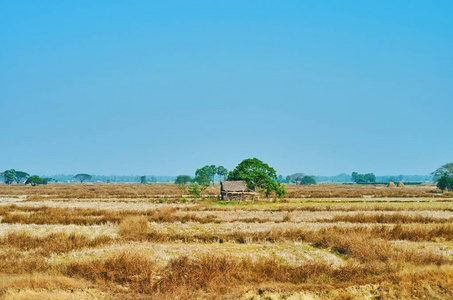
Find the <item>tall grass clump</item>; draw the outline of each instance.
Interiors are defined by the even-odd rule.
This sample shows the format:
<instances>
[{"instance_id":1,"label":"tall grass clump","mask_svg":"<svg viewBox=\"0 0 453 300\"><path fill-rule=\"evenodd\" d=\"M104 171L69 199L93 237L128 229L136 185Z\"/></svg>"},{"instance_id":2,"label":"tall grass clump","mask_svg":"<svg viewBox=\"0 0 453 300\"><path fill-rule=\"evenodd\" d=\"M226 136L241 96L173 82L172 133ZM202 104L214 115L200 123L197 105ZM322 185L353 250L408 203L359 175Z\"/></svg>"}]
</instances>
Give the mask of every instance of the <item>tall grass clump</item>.
<instances>
[{"instance_id":1,"label":"tall grass clump","mask_svg":"<svg viewBox=\"0 0 453 300\"><path fill-rule=\"evenodd\" d=\"M88 260L73 262L58 266L59 271L66 276L75 277L81 277L99 283L115 283L127 286L139 292L149 291L150 286L156 279L156 274L157 268L155 262L148 256L142 253L135 251L125 251L117 254L105 260Z\"/></svg>"},{"instance_id":2,"label":"tall grass clump","mask_svg":"<svg viewBox=\"0 0 453 300\"><path fill-rule=\"evenodd\" d=\"M122 237L126 239L137 240L141 240L146 239L149 230L149 226L147 218L142 216L128 216L121 221L119 228L119 232Z\"/></svg>"},{"instance_id":3,"label":"tall grass clump","mask_svg":"<svg viewBox=\"0 0 453 300\"><path fill-rule=\"evenodd\" d=\"M37 254L47 256L53 253L63 253L84 248L94 248L112 242L112 238L108 236L98 236L94 238L90 238L82 234L58 232L51 233L45 236L35 236L22 231L11 231L0 238L0 244L5 247L18 249L22 251L29 251L33 250Z\"/></svg>"}]
</instances>

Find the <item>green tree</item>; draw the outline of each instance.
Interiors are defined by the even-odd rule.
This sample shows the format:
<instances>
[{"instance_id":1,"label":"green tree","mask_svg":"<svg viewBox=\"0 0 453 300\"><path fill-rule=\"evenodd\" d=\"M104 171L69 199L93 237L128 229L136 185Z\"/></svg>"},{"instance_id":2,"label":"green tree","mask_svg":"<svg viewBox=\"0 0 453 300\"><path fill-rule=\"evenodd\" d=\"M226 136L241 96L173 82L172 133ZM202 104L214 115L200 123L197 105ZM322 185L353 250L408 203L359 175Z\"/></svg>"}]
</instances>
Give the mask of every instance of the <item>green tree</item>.
<instances>
[{"instance_id":1,"label":"green tree","mask_svg":"<svg viewBox=\"0 0 453 300\"><path fill-rule=\"evenodd\" d=\"M449 175L445 174L438 178L437 179L437 187L442 190L443 193L445 190L449 191L453 191L453 177Z\"/></svg>"},{"instance_id":2,"label":"green tree","mask_svg":"<svg viewBox=\"0 0 453 300\"><path fill-rule=\"evenodd\" d=\"M306 175L303 173L295 173L287 176L287 180L290 180L287 182L292 183L296 183L297 185L297 182L301 180L301 178Z\"/></svg>"},{"instance_id":3,"label":"green tree","mask_svg":"<svg viewBox=\"0 0 453 300\"><path fill-rule=\"evenodd\" d=\"M363 174L358 174L357 172L353 172L351 176L352 176L354 182L357 183L371 183L376 182L376 178L375 174L371 173Z\"/></svg>"},{"instance_id":4,"label":"green tree","mask_svg":"<svg viewBox=\"0 0 453 300\"><path fill-rule=\"evenodd\" d=\"M208 186L210 185L210 181L208 177L203 176L199 175L200 176L196 176L192 181L193 182L203 186Z\"/></svg>"},{"instance_id":5,"label":"green tree","mask_svg":"<svg viewBox=\"0 0 453 300\"><path fill-rule=\"evenodd\" d=\"M287 175L285 179L286 183L289 183L287 184L292 183L292 180L291 175Z\"/></svg>"},{"instance_id":6,"label":"green tree","mask_svg":"<svg viewBox=\"0 0 453 300\"><path fill-rule=\"evenodd\" d=\"M47 177L43 178L42 179L43 182L42 183L43 185L47 185L50 181L54 180L54 179Z\"/></svg>"},{"instance_id":7,"label":"green tree","mask_svg":"<svg viewBox=\"0 0 453 300\"><path fill-rule=\"evenodd\" d=\"M23 180L29 177L30 175L28 173L21 171L16 171L15 178L16 183L18 183L18 184Z\"/></svg>"},{"instance_id":8,"label":"green tree","mask_svg":"<svg viewBox=\"0 0 453 300\"><path fill-rule=\"evenodd\" d=\"M147 183L147 179L146 176L141 176L140 179L141 184L146 184Z\"/></svg>"},{"instance_id":9,"label":"green tree","mask_svg":"<svg viewBox=\"0 0 453 300\"><path fill-rule=\"evenodd\" d=\"M432 174L436 178L442 177L444 175L453 176L453 162L451 163L449 163L445 164L439 168L435 170Z\"/></svg>"},{"instance_id":10,"label":"green tree","mask_svg":"<svg viewBox=\"0 0 453 300\"><path fill-rule=\"evenodd\" d=\"M287 193L285 189L278 180L275 170L267 164L256 158L243 160L234 170L229 173L228 178L229 181L239 180L243 180L246 184L248 189L256 191L264 192L267 198L273 192L280 198Z\"/></svg>"},{"instance_id":11,"label":"green tree","mask_svg":"<svg viewBox=\"0 0 453 300\"><path fill-rule=\"evenodd\" d=\"M452 163L448 163L443 165L442 166L431 173L434 177L435 181L437 181L437 187L442 190L443 193L445 190L449 191L453 191L453 161Z\"/></svg>"},{"instance_id":12,"label":"green tree","mask_svg":"<svg viewBox=\"0 0 453 300\"><path fill-rule=\"evenodd\" d=\"M13 169L9 169L11 170L7 170L0 174L1 175L3 176L5 184L11 184L15 181L16 177L16 171Z\"/></svg>"},{"instance_id":13,"label":"green tree","mask_svg":"<svg viewBox=\"0 0 453 300\"><path fill-rule=\"evenodd\" d=\"M32 175L34 176L31 176L26 180L25 185L30 184L33 186L40 185L38 184L43 184L43 179L37 175Z\"/></svg>"},{"instance_id":14,"label":"green tree","mask_svg":"<svg viewBox=\"0 0 453 300\"><path fill-rule=\"evenodd\" d=\"M364 175L364 178L367 183L372 183L376 182L376 177L374 173L368 173Z\"/></svg>"},{"instance_id":15,"label":"green tree","mask_svg":"<svg viewBox=\"0 0 453 300\"><path fill-rule=\"evenodd\" d=\"M219 175L220 181L222 181L222 175L224 178L225 179L228 174L228 170L224 167L222 166L218 166L216 169L216 174Z\"/></svg>"},{"instance_id":16,"label":"green tree","mask_svg":"<svg viewBox=\"0 0 453 300\"><path fill-rule=\"evenodd\" d=\"M364 176L361 174L356 173L358 172L353 172L351 176L352 176L353 181L356 183L364 183L365 181Z\"/></svg>"},{"instance_id":17,"label":"green tree","mask_svg":"<svg viewBox=\"0 0 453 300\"><path fill-rule=\"evenodd\" d=\"M88 174L80 173L82 174L78 174L73 177L75 179L76 179L82 183L87 180L91 180L92 178L92 176Z\"/></svg>"},{"instance_id":18,"label":"green tree","mask_svg":"<svg viewBox=\"0 0 453 300\"><path fill-rule=\"evenodd\" d=\"M305 176L300 179L300 184L303 185L316 185L316 179L312 176Z\"/></svg>"},{"instance_id":19,"label":"green tree","mask_svg":"<svg viewBox=\"0 0 453 300\"><path fill-rule=\"evenodd\" d=\"M198 182L196 183L203 185L209 185L211 181L214 185L214 177L217 171L217 169L215 165L208 165L196 170L195 175L194 182Z\"/></svg>"},{"instance_id":20,"label":"green tree","mask_svg":"<svg viewBox=\"0 0 453 300\"><path fill-rule=\"evenodd\" d=\"M190 176L186 175L181 175L177 176L177 177L175 181L175 184L180 185L185 185L193 180L192 179Z\"/></svg>"}]
</instances>

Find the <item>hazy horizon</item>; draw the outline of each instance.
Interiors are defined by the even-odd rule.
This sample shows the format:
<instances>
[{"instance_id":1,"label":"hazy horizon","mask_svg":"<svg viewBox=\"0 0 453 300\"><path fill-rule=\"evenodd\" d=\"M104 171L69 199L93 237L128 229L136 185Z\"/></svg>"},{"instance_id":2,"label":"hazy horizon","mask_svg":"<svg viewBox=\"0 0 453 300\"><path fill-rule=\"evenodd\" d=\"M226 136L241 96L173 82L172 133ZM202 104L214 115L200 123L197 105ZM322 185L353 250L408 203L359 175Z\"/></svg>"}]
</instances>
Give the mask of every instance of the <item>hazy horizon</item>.
<instances>
[{"instance_id":1,"label":"hazy horizon","mask_svg":"<svg viewBox=\"0 0 453 300\"><path fill-rule=\"evenodd\" d=\"M99 174L91 173L92 176L97 177L135 177L139 181L141 176L145 176L149 179L150 177L171 178L175 178L180 175L187 175L195 178L195 174L176 174L172 175L156 174L133 174L129 175L123 174ZM374 174L378 177L396 177L400 176L409 177L432 177L432 174L387 174L383 175L379 174ZM351 174L341 173L333 175L313 174L303 174L310 176L320 177L331 178L344 175L351 176ZM41 174L43 173L37 174L43 177L62 176L73 176L77 174ZM277 173L277 175L287 176L293 174L285 174ZM218 179L218 175L216 175L215 178Z\"/></svg>"}]
</instances>

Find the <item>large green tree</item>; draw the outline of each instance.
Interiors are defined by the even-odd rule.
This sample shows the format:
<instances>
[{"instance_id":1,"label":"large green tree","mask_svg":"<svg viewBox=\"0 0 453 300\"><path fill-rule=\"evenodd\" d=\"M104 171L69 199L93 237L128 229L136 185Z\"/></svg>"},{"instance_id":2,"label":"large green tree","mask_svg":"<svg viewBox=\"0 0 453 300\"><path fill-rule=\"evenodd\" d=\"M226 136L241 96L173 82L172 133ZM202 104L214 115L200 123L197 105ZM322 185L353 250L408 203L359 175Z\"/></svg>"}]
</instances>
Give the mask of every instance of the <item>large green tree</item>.
<instances>
[{"instance_id":1,"label":"large green tree","mask_svg":"<svg viewBox=\"0 0 453 300\"><path fill-rule=\"evenodd\" d=\"M435 170L432 174L436 178L440 177L444 175L446 175L453 176L453 161L452 163L448 163L443 165L439 168Z\"/></svg>"},{"instance_id":2,"label":"large green tree","mask_svg":"<svg viewBox=\"0 0 453 300\"><path fill-rule=\"evenodd\" d=\"M25 185L30 184L33 186L40 185L38 184L43 184L43 179L37 175L32 175L34 176L30 176L25 183Z\"/></svg>"},{"instance_id":3,"label":"large green tree","mask_svg":"<svg viewBox=\"0 0 453 300\"><path fill-rule=\"evenodd\" d=\"M453 191L453 177L448 175L442 175L442 176L437 178L437 187L444 192L445 190L449 191Z\"/></svg>"},{"instance_id":4,"label":"large green tree","mask_svg":"<svg viewBox=\"0 0 453 300\"><path fill-rule=\"evenodd\" d=\"M222 175L224 178L228 175L228 171L225 167L221 166L209 165L204 166L204 167L197 169L195 173L195 177L192 181L202 185L208 185L212 182L213 185L215 180L215 175L219 175L220 181L222 181Z\"/></svg>"},{"instance_id":5,"label":"large green tree","mask_svg":"<svg viewBox=\"0 0 453 300\"><path fill-rule=\"evenodd\" d=\"M78 174L73 177L75 179L76 179L82 183L87 180L91 180L92 178L92 176L88 174L82 173L80 174Z\"/></svg>"},{"instance_id":6,"label":"large green tree","mask_svg":"<svg viewBox=\"0 0 453 300\"><path fill-rule=\"evenodd\" d=\"M273 192L280 198L287 193L284 187L278 179L277 175L275 170L267 164L256 158L252 158L243 160L234 170L229 173L228 178L229 181L242 180L246 183L248 189L261 192L264 192L267 197Z\"/></svg>"},{"instance_id":7,"label":"large green tree","mask_svg":"<svg viewBox=\"0 0 453 300\"><path fill-rule=\"evenodd\" d=\"M18 184L23 180L31 176L27 173L22 171L16 171L15 180L17 184L18 182Z\"/></svg>"},{"instance_id":8,"label":"large green tree","mask_svg":"<svg viewBox=\"0 0 453 300\"><path fill-rule=\"evenodd\" d=\"M13 169L9 169L11 170L7 170L0 174L2 176L3 176L5 184L11 184L15 181L16 177L16 171Z\"/></svg>"},{"instance_id":9,"label":"large green tree","mask_svg":"<svg viewBox=\"0 0 453 300\"><path fill-rule=\"evenodd\" d=\"M195 171L195 177L193 181L196 182L201 185L208 185L212 182L214 185L214 177L217 171L217 167L214 165L207 165Z\"/></svg>"},{"instance_id":10,"label":"large green tree","mask_svg":"<svg viewBox=\"0 0 453 300\"><path fill-rule=\"evenodd\" d=\"M199 175L194 178L193 178L192 182L204 186L209 186L211 182L209 178L205 176Z\"/></svg>"}]
</instances>

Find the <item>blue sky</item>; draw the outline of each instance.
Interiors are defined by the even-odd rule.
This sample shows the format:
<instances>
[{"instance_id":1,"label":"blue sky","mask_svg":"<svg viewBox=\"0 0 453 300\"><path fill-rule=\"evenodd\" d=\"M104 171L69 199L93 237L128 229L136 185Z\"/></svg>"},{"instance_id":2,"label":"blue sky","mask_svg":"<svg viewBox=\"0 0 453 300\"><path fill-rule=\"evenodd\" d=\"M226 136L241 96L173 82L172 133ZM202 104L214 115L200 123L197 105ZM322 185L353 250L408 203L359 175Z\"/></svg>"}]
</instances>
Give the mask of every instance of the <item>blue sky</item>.
<instances>
[{"instance_id":1,"label":"blue sky","mask_svg":"<svg viewBox=\"0 0 453 300\"><path fill-rule=\"evenodd\" d=\"M2 0L0 4L0 170L13 168L39 174L73 173L112 174L153 174L166 175L193 174L196 168L209 164L223 165L231 170L244 158L257 157L273 166L280 175L301 172L317 175L333 175L343 172L373 172L377 174L427 174L443 164L453 161L453 1L38 1Z\"/></svg>"}]
</instances>

